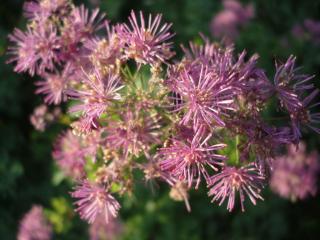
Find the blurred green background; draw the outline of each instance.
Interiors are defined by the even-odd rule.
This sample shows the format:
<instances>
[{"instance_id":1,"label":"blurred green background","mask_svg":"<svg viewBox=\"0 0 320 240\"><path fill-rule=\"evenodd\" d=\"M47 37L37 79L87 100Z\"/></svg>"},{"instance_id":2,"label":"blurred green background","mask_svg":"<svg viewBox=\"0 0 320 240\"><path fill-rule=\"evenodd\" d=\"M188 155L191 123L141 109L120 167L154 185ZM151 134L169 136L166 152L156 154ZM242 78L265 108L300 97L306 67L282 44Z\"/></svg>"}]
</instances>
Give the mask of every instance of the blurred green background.
<instances>
[{"instance_id":1,"label":"blurred green background","mask_svg":"<svg viewBox=\"0 0 320 240\"><path fill-rule=\"evenodd\" d=\"M59 181L56 168L51 157L51 144L63 126L53 125L44 133L36 132L28 121L34 107L41 103L41 98L34 93L33 79L25 75L14 74L12 65L6 65L7 36L15 26L23 28L25 23L22 13L23 0L1 0L0 9L0 178L0 240L15 239L19 220L30 208L35 203L43 205L50 220L54 224L55 234L54 239L79 240L88 239L87 226L73 214L71 201L67 193L71 190L71 184L68 180ZM248 204L246 212L242 213L237 210L231 214L224 208L211 204L204 188L197 192L192 191L190 198L192 212L188 213L182 203L172 201L168 195L169 188L161 184L152 191L143 181L137 183L134 197L122 199L121 217L124 227L123 239L133 240L154 239L269 239L320 239L320 205L319 196L295 203L282 199L271 193L269 189L264 190L265 201L255 206ZM237 50L245 49L251 54L256 52L261 56L260 65L267 70L269 77L274 73L274 59L286 59L291 54L297 55L299 64L303 64L305 72L316 74L315 83L320 88L320 45L316 46L307 41L302 41L292 38L291 29L295 23L302 23L305 18L320 20L320 1L312 0L256 0L251 2L255 4L256 16L241 33L235 44ZM186 43L190 40L197 40L199 31L210 36L209 24L212 16L221 9L221 2L212 0L99 0L83 1L77 0L76 4L83 3L90 7L100 7L112 22L125 21L131 9L154 13L163 13L165 20L173 23L174 30L177 34L175 38L178 47L178 43ZM311 134L305 138L310 148L316 149L320 143L319 135Z\"/></svg>"}]
</instances>

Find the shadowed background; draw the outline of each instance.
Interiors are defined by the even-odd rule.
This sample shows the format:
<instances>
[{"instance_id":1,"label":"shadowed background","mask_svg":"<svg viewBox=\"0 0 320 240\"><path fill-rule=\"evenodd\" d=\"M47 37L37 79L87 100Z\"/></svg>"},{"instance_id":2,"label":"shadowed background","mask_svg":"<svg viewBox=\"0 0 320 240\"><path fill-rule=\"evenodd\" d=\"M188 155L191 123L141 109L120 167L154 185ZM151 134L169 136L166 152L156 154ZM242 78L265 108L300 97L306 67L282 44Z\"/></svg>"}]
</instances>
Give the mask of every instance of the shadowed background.
<instances>
[{"instance_id":1,"label":"shadowed background","mask_svg":"<svg viewBox=\"0 0 320 240\"><path fill-rule=\"evenodd\" d=\"M6 65L7 35L16 27L24 28L25 21L22 15L23 0L2 0L0 7L0 176L0 239L15 239L20 217L35 203L43 205L46 209L46 216L54 223L55 235L54 239L87 239L87 225L73 214L71 201L68 195L72 185L67 180L59 181L56 168L51 157L51 148L52 142L63 127L59 125L53 125L43 133L35 132L28 119L35 106L41 104L41 98L34 94L34 80L27 75L14 74L12 65ZM145 239L294 239L317 239L320 227L320 206L319 195L300 202L293 203L275 195L268 189L264 190L265 201L253 206L248 202L245 214L238 210L230 214L225 208L211 204L204 188L197 192L191 191L190 202L193 210L189 214L182 203L172 201L168 195L168 188L162 185L153 186L154 190L150 192L150 186L141 181L137 185L134 197L123 200L120 212L124 228L122 239L138 240ZM255 8L255 17L242 29L234 47L239 50L246 49L249 54L258 53L260 57L260 64L271 77L274 72L274 59L285 59L291 54L297 55L299 65L304 65L303 72L316 74L315 83L320 88L320 45L312 44L308 41L302 41L294 38L290 32L295 23L302 23L307 17L320 21L320 2L311 0L302 1L282 0L251 0ZM199 31L210 37L210 20L222 7L220 1L204 0L102 0L79 1L75 4L85 3L88 7L100 7L112 22L125 21L131 9L154 13L163 13L165 20L173 23L173 28L176 33L175 43L186 43L191 40L197 41ZM320 142L319 136L311 133L304 136L309 149L317 149ZM178 54L180 50L176 47Z\"/></svg>"}]
</instances>

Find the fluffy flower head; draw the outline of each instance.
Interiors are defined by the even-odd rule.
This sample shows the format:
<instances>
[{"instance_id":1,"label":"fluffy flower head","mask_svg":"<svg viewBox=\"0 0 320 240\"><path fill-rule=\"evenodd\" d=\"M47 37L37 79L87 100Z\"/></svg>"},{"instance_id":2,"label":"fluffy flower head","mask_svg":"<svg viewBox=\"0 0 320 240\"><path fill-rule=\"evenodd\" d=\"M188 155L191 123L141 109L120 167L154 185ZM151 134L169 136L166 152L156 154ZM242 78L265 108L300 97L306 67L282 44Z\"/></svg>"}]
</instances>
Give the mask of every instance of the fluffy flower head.
<instances>
[{"instance_id":1,"label":"fluffy flower head","mask_svg":"<svg viewBox=\"0 0 320 240\"><path fill-rule=\"evenodd\" d=\"M218 170L217 167L222 165L221 159L222 160L226 159L224 156L217 154L214 151L221 149L226 146L223 144L209 145L208 142L210 135L203 139L201 135L201 131L198 131L192 140L189 139L185 141L178 139L173 139L168 147L164 147L160 149L160 156L162 160L160 163L161 170L167 172L168 172L179 180L187 182L189 189L193 184L196 179L196 183L195 187L198 188L201 180L202 174L205 179L208 179L209 175L207 171L206 167L209 167L216 171Z\"/></svg>"},{"instance_id":2,"label":"fluffy flower head","mask_svg":"<svg viewBox=\"0 0 320 240\"><path fill-rule=\"evenodd\" d=\"M160 27L162 16L160 13L153 18L150 13L147 24L146 23L142 12L140 12L140 22L139 24L135 13L132 10L129 20L131 26L124 24L117 26L117 31L125 43L125 53L127 57L135 59L138 63L145 64L153 64L157 62L164 62L173 56L173 52L171 51L171 47L172 43L167 41L173 37L173 34L169 32L172 24L168 24L166 23L161 26Z\"/></svg>"},{"instance_id":3,"label":"fluffy flower head","mask_svg":"<svg viewBox=\"0 0 320 240\"><path fill-rule=\"evenodd\" d=\"M227 166L219 173L211 177L208 182L208 185L210 188L208 195L213 197L212 202L218 201L220 206L228 198L227 209L231 212L233 209L235 204L236 194L239 191L240 198L241 208L244 212L244 203L246 195L255 206L257 198L263 200L260 194L261 189L264 178L259 172L253 165L248 165L240 168L232 167Z\"/></svg>"},{"instance_id":4,"label":"fluffy flower head","mask_svg":"<svg viewBox=\"0 0 320 240\"><path fill-rule=\"evenodd\" d=\"M83 180L75 189L75 191L71 193L71 196L77 200L74 204L78 206L76 210L80 215L81 218L87 221L91 224L100 216L102 216L107 224L109 223L110 219L116 217L120 208L120 205L116 199L110 194L106 192L106 189L96 184L91 183L87 180Z\"/></svg>"}]
</instances>

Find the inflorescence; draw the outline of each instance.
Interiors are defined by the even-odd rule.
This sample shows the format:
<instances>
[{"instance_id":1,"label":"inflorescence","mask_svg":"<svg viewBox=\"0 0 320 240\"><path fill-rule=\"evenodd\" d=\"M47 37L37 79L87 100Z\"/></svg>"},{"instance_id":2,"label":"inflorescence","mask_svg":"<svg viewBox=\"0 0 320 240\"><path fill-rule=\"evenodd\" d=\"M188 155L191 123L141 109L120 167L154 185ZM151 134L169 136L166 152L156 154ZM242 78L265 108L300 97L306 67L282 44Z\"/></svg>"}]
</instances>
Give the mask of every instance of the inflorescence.
<instances>
[{"instance_id":1,"label":"inflorescence","mask_svg":"<svg viewBox=\"0 0 320 240\"><path fill-rule=\"evenodd\" d=\"M277 157L287 146L291 146L290 154L297 149L305 126L319 134L320 113L315 113L317 91L311 81L312 77L301 73L296 64L296 57L290 56L286 62L276 62L275 74L271 82L263 69L257 67L258 55L248 56L245 51L236 56L232 47L211 42L202 35L203 45L191 43L187 46L182 46L183 56L180 60L174 60L172 24L164 23L160 14L154 16L132 11L127 23L111 24L99 10L89 11L84 6L76 7L68 0L51 1L40 0L26 3L24 8L28 23L25 31L15 29L9 38L13 45L9 48L10 62L15 62L15 72L39 76L41 80L36 82L37 93L44 96L44 102L50 105L57 105L69 100L68 116L64 117L70 129L61 134L54 145L53 156L65 175L73 178L77 185L71 195L75 200L76 210L84 220L94 224L96 219L108 221L117 216L121 206L114 196L131 193L134 187L134 171L142 171L146 181L157 179L166 182L172 189L170 195L177 199L184 200L189 211L188 191L206 184L209 197L220 205L226 202L228 211L234 210L238 198L243 212L245 208L244 202L248 199L254 204L263 198L261 192L273 171L273 165L285 167L284 159L276 163ZM284 118L275 123L263 116L271 101L276 101ZM48 109L43 107L35 112L32 120L42 131L47 125ZM271 184L275 189L274 182L284 173L276 173ZM286 188L281 186L280 193L288 196ZM59 119L58 115L49 119ZM298 198L306 194L298 193Z\"/></svg>"}]
</instances>

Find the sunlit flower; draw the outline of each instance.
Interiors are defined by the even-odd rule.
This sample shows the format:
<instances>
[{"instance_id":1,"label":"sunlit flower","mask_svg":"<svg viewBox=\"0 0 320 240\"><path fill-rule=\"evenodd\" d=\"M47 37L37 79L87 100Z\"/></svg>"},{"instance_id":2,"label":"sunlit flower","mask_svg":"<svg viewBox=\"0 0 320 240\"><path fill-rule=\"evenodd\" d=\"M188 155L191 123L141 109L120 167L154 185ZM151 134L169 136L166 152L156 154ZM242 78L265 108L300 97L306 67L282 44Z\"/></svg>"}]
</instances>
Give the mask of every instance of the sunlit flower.
<instances>
[{"instance_id":1,"label":"sunlit flower","mask_svg":"<svg viewBox=\"0 0 320 240\"><path fill-rule=\"evenodd\" d=\"M167 41L172 38L174 34L169 32L172 24L166 24L160 25L161 23L162 16L160 13L153 18L150 13L147 24L146 26L144 17L141 11L140 14L140 22L139 24L134 12L132 10L130 17L129 16L130 28L127 24L117 25L117 31L120 37L125 43L125 53L128 58L135 59L138 63L145 64L154 64L158 62L164 62L172 57L175 54L171 51L172 43Z\"/></svg>"}]
</instances>

